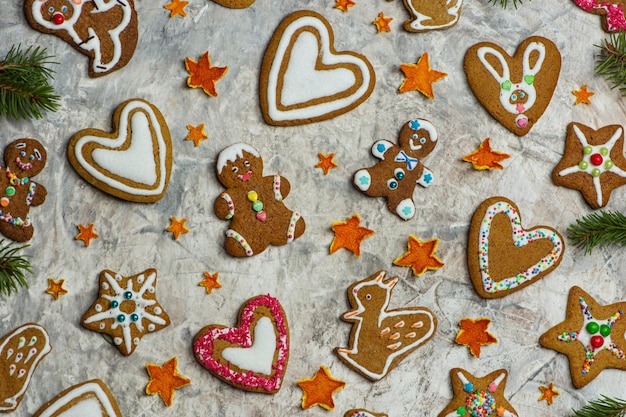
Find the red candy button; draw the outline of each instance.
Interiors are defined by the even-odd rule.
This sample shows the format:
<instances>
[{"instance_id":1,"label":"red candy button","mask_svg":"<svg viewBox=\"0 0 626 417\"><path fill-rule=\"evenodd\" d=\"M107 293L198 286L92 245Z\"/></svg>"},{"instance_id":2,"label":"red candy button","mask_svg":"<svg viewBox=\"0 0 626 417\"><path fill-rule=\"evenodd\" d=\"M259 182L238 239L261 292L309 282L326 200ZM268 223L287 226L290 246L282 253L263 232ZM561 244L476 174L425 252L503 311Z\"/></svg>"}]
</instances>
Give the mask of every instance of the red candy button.
<instances>
[{"instance_id":1,"label":"red candy button","mask_svg":"<svg viewBox=\"0 0 626 417\"><path fill-rule=\"evenodd\" d=\"M591 338L590 342L593 348L599 348L603 346L604 344L604 339L602 336L596 335Z\"/></svg>"},{"instance_id":2,"label":"red candy button","mask_svg":"<svg viewBox=\"0 0 626 417\"><path fill-rule=\"evenodd\" d=\"M597 153L592 155L591 154L590 161L591 163L596 166L600 166L603 162L603 158L601 154Z\"/></svg>"},{"instance_id":3,"label":"red candy button","mask_svg":"<svg viewBox=\"0 0 626 417\"><path fill-rule=\"evenodd\" d=\"M59 25L63 24L65 20L64 16L60 13L55 13L54 15L53 13L52 19L53 23Z\"/></svg>"}]
</instances>

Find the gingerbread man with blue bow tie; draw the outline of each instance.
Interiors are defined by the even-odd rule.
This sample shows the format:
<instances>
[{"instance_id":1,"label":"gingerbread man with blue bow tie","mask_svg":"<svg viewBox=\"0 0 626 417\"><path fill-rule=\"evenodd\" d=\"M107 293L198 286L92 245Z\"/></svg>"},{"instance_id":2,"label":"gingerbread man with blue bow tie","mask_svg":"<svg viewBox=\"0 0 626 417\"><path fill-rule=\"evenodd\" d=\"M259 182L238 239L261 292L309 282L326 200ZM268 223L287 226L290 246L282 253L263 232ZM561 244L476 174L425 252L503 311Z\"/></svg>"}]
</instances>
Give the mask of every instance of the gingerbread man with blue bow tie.
<instances>
[{"instance_id":1,"label":"gingerbread man with blue bow tie","mask_svg":"<svg viewBox=\"0 0 626 417\"><path fill-rule=\"evenodd\" d=\"M430 185L433 179L433 173L422 163L422 159L431 153L437 144L437 131L429 121L422 119L414 119L404 124L399 134L398 145L386 140L379 140L373 144L371 151L374 157L381 160L372 167L358 170L353 176L353 185L367 195L373 197L386 197L388 209L404 220L408 220L414 217L416 211L415 204L412 197L416 184L426 187Z\"/></svg>"}]
</instances>

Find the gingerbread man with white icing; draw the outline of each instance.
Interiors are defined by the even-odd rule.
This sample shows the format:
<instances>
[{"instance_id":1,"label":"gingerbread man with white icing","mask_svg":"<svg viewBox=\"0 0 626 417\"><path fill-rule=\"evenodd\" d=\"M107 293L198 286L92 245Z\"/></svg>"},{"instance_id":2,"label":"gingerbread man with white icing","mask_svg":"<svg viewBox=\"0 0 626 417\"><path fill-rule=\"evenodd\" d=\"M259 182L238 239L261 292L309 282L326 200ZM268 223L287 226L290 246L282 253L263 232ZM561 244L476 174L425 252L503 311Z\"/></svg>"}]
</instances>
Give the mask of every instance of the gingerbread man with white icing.
<instances>
[{"instance_id":1,"label":"gingerbread man with white icing","mask_svg":"<svg viewBox=\"0 0 626 417\"><path fill-rule=\"evenodd\" d=\"M273 176L263 176L263 161L256 149L243 143L237 143L223 150L219 155L217 161L217 170L218 180L228 189L216 199L214 207L216 215L221 219L230 220L230 226L226 233L225 249L231 255L239 257L256 255L266 249L268 245L283 245L291 242L302 235L305 230L305 223L299 212L292 211L285 206L282 201L289 194L290 184L287 179L277 174Z\"/></svg>"},{"instance_id":2,"label":"gingerbread man with white icing","mask_svg":"<svg viewBox=\"0 0 626 417\"><path fill-rule=\"evenodd\" d=\"M46 150L38 140L25 138L16 140L8 145L4 154L6 167L0 167L0 232L7 237L18 242L24 242L31 239L34 231L29 212L31 206L38 206L44 203L47 193L45 187L32 181L32 177L40 173L46 164Z\"/></svg>"}]
</instances>

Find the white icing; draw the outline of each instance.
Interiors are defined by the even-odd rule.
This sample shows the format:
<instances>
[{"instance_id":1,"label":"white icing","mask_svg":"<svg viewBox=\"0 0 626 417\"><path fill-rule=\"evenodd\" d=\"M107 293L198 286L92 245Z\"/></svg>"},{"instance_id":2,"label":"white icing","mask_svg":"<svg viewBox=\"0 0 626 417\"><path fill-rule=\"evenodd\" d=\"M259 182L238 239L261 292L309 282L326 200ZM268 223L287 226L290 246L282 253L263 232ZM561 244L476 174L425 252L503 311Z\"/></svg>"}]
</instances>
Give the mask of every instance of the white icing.
<instances>
[{"instance_id":1,"label":"white icing","mask_svg":"<svg viewBox=\"0 0 626 417\"><path fill-rule=\"evenodd\" d=\"M426 130L429 136L431 142L436 142L438 139L438 133L433 124L426 120L422 119L415 119L411 121L418 124L418 128L412 130ZM416 151L422 149L422 146L425 142L426 138L421 138L415 133L408 143L412 151Z\"/></svg>"},{"instance_id":2,"label":"white icing","mask_svg":"<svg viewBox=\"0 0 626 417\"><path fill-rule=\"evenodd\" d=\"M294 57L293 52L283 77L284 87L281 93L280 104L287 106L302 104L321 97L329 97L342 92L357 82L353 72L344 68L320 71L316 69L316 63L319 55L317 38L312 32L304 32L295 40L293 48L299 54ZM328 77L332 77L333 82L327 82Z\"/></svg>"},{"instance_id":3,"label":"white icing","mask_svg":"<svg viewBox=\"0 0 626 417\"><path fill-rule=\"evenodd\" d=\"M96 382L94 380L75 387L59 398L53 401L50 405L40 412L39 417L122 417L116 412L103 386ZM71 403L75 403L66 410L61 411ZM79 398L88 394L87 398Z\"/></svg>"},{"instance_id":4,"label":"white icing","mask_svg":"<svg viewBox=\"0 0 626 417\"><path fill-rule=\"evenodd\" d=\"M397 215L404 220L409 220L414 216L416 211L414 201L410 198L408 198L403 200L397 205L396 210Z\"/></svg>"},{"instance_id":5,"label":"white icing","mask_svg":"<svg viewBox=\"0 0 626 417\"><path fill-rule=\"evenodd\" d=\"M167 172L166 160L168 156L168 147L165 141L169 136L166 125L162 131L158 118L153 109L148 103L140 100L132 100L126 103L120 114L119 135L113 139L96 136L83 136L75 144L73 151L80 166L98 181L125 193L141 196L149 196L158 195L162 193L166 184ZM111 172L140 184L148 184L149 188L135 187L112 178L87 162L83 155L82 148L92 143L100 145L105 149L95 149L92 154L94 162ZM131 119L131 143L130 148L124 151L115 150L126 144L129 119ZM153 149L152 132L155 133L156 148Z\"/></svg>"},{"instance_id":6,"label":"white icing","mask_svg":"<svg viewBox=\"0 0 626 417\"><path fill-rule=\"evenodd\" d=\"M253 345L248 348L237 348L233 347L222 350L222 357L231 363L242 369L247 370L266 375L271 375L272 371L272 365L276 348L276 337L272 320L268 317L262 317L257 322L254 331Z\"/></svg>"},{"instance_id":7,"label":"white icing","mask_svg":"<svg viewBox=\"0 0 626 417\"><path fill-rule=\"evenodd\" d=\"M469 384L469 381L461 371L457 372L457 376L460 381L465 385Z\"/></svg>"},{"instance_id":8,"label":"white icing","mask_svg":"<svg viewBox=\"0 0 626 417\"><path fill-rule=\"evenodd\" d=\"M276 174L274 176L273 185L273 189L275 200L280 201L282 201L282 194L280 189L281 185L281 179L280 175Z\"/></svg>"},{"instance_id":9,"label":"white icing","mask_svg":"<svg viewBox=\"0 0 626 417\"><path fill-rule=\"evenodd\" d=\"M48 334L42 326L35 324L27 324L16 329L12 333L5 337L4 341L0 347L0 353L4 350L7 344L12 341L12 339L22 332L32 329L36 329L44 339L44 346L35 357L27 372L21 368L18 374L21 379L25 376L24 381L20 381L21 386L18 392L11 397L4 399L0 398L0 411L5 412L14 410L18 404L18 399L22 397L29 385L33 374L38 364L47 353L51 351L51 347ZM14 371L10 373L12 375Z\"/></svg>"},{"instance_id":10,"label":"white icing","mask_svg":"<svg viewBox=\"0 0 626 417\"><path fill-rule=\"evenodd\" d=\"M267 112L271 119L278 122L296 120L305 120L319 117L354 105L367 93L374 81L367 63L359 57L344 53L332 54L330 50L330 36L327 27L320 18L313 16L303 16L290 23L284 30L276 48L275 56L268 74L267 101ZM295 39L283 80L281 95L283 101L281 105L304 103L310 100L326 98L332 92L344 92L355 85L356 77L347 75L346 70L336 69L317 71L311 66L316 63L309 58L320 56L320 60L323 65L352 64L357 67L362 78L362 84L350 95L339 99L306 105L305 107L280 110L277 96L278 82L282 66L292 39L296 35L300 38L304 36L303 40ZM317 38L312 45L313 36L310 31L303 31L297 34L303 28L311 29L319 35L321 50L318 50ZM300 77L308 79L316 83L305 85ZM310 68L304 68L306 63ZM310 75L315 72L320 74Z\"/></svg>"},{"instance_id":11,"label":"white icing","mask_svg":"<svg viewBox=\"0 0 626 417\"><path fill-rule=\"evenodd\" d=\"M220 175L227 162L233 163L238 159L243 157L243 153L244 151L258 158L260 158L258 151L249 145L242 143L238 143L231 145L220 152L216 164L218 173Z\"/></svg>"},{"instance_id":12,"label":"white icing","mask_svg":"<svg viewBox=\"0 0 626 417\"><path fill-rule=\"evenodd\" d=\"M584 172L590 175L594 169L599 169L601 174L605 172L611 172L623 178L626 178L626 172L614 165L610 168L606 168L604 164L609 157L615 144L622 136L623 131L621 127L617 129L611 138L605 144L595 145L596 146L589 145L587 139L580 129L577 125L573 125L573 130L580 143L583 148L589 146L592 151L588 154L583 154L582 161L587 163L587 169L581 169L579 164L573 166L562 170L557 174L560 176L565 176L572 173L580 172ZM596 194L596 202L598 206L603 207L603 197L600 176L593 177L593 183ZM590 161L592 155L600 153L602 148L609 150L602 165L597 166L593 165ZM620 151L623 155L623 150Z\"/></svg>"},{"instance_id":13,"label":"white icing","mask_svg":"<svg viewBox=\"0 0 626 417\"><path fill-rule=\"evenodd\" d=\"M361 169L354 174L354 178L353 182L356 187L360 190L364 192L370 188L371 184L371 176L366 169Z\"/></svg>"},{"instance_id":14,"label":"white icing","mask_svg":"<svg viewBox=\"0 0 626 417\"><path fill-rule=\"evenodd\" d=\"M373 156L381 160L385 160L384 155L388 149L389 149L395 145L391 142L387 140L378 140L372 145L371 152Z\"/></svg>"},{"instance_id":15,"label":"white icing","mask_svg":"<svg viewBox=\"0 0 626 417\"><path fill-rule=\"evenodd\" d=\"M122 20L118 26L108 31L110 37L113 44L113 56L110 62L106 63L102 62L102 56L100 40L94 30L90 26L88 29L89 41L80 38L74 27L81 15L83 5L86 1L77 2L71 1L66 2L73 7L73 13L71 18L66 20L60 25L44 19L41 13L42 8L45 7L46 0L37 0L32 3L32 10L33 20L48 30L64 30L71 37L73 42L81 48L87 51L93 52L94 56L92 69L94 73L105 73L109 71L117 65L122 55L122 44L120 38L121 33L127 28L131 20L133 13L133 9L127 0L91 0L97 10L92 12L92 19L97 19L99 13L106 12L115 7L121 7L122 13Z\"/></svg>"},{"instance_id":16,"label":"white icing","mask_svg":"<svg viewBox=\"0 0 626 417\"><path fill-rule=\"evenodd\" d=\"M409 23L410 28L416 31L421 31L443 29L454 26L458 21L460 17L460 11L463 1L464 0L448 0L445 6L447 9L447 14L454 17L453 21L444 24L438 25L423 24L432 20L432 16L425 15L416 10L411 0L403 2L415 17L416 18Z\"/></svg>"},{"instance_id":17,"label":"white icing","mask_svg":"<svg viewBox=\"0 0 626 417\"><path fill-rule=\"evenodd\" d=\"M492 47L486 46L480 47L477 51L477 55L480 61L498 83L500 88L500 103L506 111L512 114L517 114L526 112L534 105L537 95L533 82L529 84L525 80L526 77L534 77L541 69L546 53L546 49L544 44L540 42L531 42L524 51L523 58L523 63L522 76L519 83L513 83L511 80L510 70L507 62L504 56L497 50ZM524 104L522 110L518 109L517 104L510 102L510 97L517 91L522 91L527 94L527 100ZM500 74L487 60L485 56L489 54L495 56L502 67L502 74ZM532 52L538 52L538 58L533 67L530 66L530 56ZM510 87L508 89L504 88L505 83Z\"/></svg>"},{"instance_id":18,"label":"white icing","mask_svg":"<svg viewBox=\"0 0 626 417\"><path fill-rule=\"evenodd\" d=\"M506 376L506 374L504 373L502 373L491 383L494 384L497 386L499 386L502 381L503 381Z\"/></svg>"},{"instance_id":19,"label":"white icing","mask_svg":"<svg viewBox=\"0 0 626 417\"><path fill-rule=\"evenodd\" d=\"M430 311L420 309L387 311L391 293L390 289L397 283L398 278L383 282L386 272L382 271L375 280L369 280L355 286L352 291L358 292L362 287L370 285L376 285L380 287L389 289L386 293L386 297L378 317L378 327L381 327L382 322L387 318L409 314L422 314L427 317L429 329L422 337L404 345L387 356L384 366L380 373L376 373L368 369L362 364L355 361L349 354L358 354L360 332L363 319L360 315L365 309L357 298L357 314L349 316L350 320L357 321L353 339L353 345L351 350L338 349L337 354L343 358L349 364L371 379L376 381L381 379L388 373L395 358L401 357L414 347L418 346L428 339L435 332L434 317Z\"/></svg>"}]
</instances>

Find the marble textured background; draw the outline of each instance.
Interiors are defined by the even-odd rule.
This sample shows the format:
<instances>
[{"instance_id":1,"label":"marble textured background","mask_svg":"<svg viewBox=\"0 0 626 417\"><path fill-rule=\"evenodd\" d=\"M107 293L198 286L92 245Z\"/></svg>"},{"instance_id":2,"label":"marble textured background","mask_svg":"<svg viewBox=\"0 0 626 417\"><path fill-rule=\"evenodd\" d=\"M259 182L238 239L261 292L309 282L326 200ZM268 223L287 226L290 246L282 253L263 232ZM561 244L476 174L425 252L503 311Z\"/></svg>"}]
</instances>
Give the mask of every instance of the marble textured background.
<instances>
[{"instance_id":1,"label":"marble textured background","mask_svg":"<svg viewBox=\"0 0 626 417\"><path fill-rule=\"evenodd\" d=\"M568 0L526 1L518 10L493 7L484 0L466 0L459 25L448 31L414 35L401 28L407 14L400 1L360 0L347 14L333 8L334 1L296 0L277 2L259 0L248 10L231 10L205 0L190 0L185 18L169 18L165 0L136 0L140 37L134 58L126 68L101 79L87 78L87 59L58 38L33 31L23 17L21 1L4 2L0 20L0 57L15 43L44 45L59 61L54 87L62 97L62 109L35 121L0 120L0 139L3 144L20 137L36 137L48 148L48 167L36 178L50 191L46 205L32 209L36 231L28 251L33 257L34 275L29 277L30 289L0 300L0 334L31 320L43 324L51 335L53 350L37 371L16 417L28 416L63 389L88 379L100 378L111 387L124 416L341 416L349 408L364 407L396 417L411 415L435 416L452 397L448 368L459 366L481 376L503 366L510 372L506 394L521 416L562 416L600 394L625 397L626 373L608 370L583 389L573 389L565 356L538 346L538 336L563 319L569 287L579 284L604 304L626 299L623 274L626 256L620 248L596 249L590 257L569 246L560 267L545 279L506 298L486 301L478 297L470 284L466 264L467 229L475 207L486 197L502 194L519 204L525 227L546 223L564 233L569 223L591 211L576 191L554 186L549 175L562 154L567 122L576 121L595 127L624 122L624 100L593 72L595 48L605 37L597 16L586 14ZM307 126L279 128L264 124L258 102L258 76L264 50L276 26L288 13L307 8L323 14L334 27L337 50L355 50L369 57L378 78L373 94L362 106L336 119ZM111 114L120 102L137 96L159 106L169 125L173 140L174 166L166 196L152 206L122 202L97 190L77 176L66 159L66 143L76 131L89 127L109 130ZM233 259L221 248L227 224L214 217L212 203L222 190L213 170L218 151L239 140L255 146L264 158L267 175L278 171L293 184L286 206L301 210L307 222L307 233L293 245L271 248L252 259ZM480 41L497 41L510 53L530 35L542 35L556 42L564 58L560 80L547 112L524 139L507 132L480 107L466 84L461 62L468 47ZM245 300L263 292L280 298L290 320L292 350L284 386L276 396L254 395L234 389L211 376L194 359L190 344L195 333L210 322L234 326L238 309ZM348 307L345 288L383 268L402 278L393 293L392 307L423 305L433 310L440 323L434 339L408 357L386 379L373 384L344 366L332 353L333 347L346 345L350 327L338 318ZM389 213L382 200L366 198L351 186L352 172L375 163L368 150L377 138L394 140L403 122L415 117L429 118L439 130L441 142L425 162L436 176L430 189L416 189L417 216L406 223ZM153 266L159 270L157 296L173 321L169 328L145 337L132 357L124 358L96 333L81 328L80 318L96 297L98 272L108 268L129 276ZM157 397L145 395L146 363L161 363L178 355L180 373L190 378L193 384L177 392L171 410ZM311 377L321 364L348 385L335 396L336 408L330 413L318 407L303 411L297 380ZM391 265L405 250L409 233L421 239L440 238L438 253L446 267L416 278L409 269ZM432 67L450 75L434 85L436 98L431 101L417 92L397 93L404 78L398 65L415 62L424 51L430 54ZM376 234L363 242L361 258L343 250L329 256L333 222L345 220L356 212ZM501 342L483 348L481 359L473 359L466 348L453 343L461 317L492 317L491 331ZM185 56L197 60L207 49L215 66L229 66L227 75L217 83L218 99L186 86ZM490 136L493 148L511 154L503 172L476 171L460 159ZM100 236L88 248L74 239L78 224L93 223ZM197 147L185 140L187 124L205 123L209 139ZM190 232L176 241L165 231L171 216L186 217ZM596 92L592 105L573 106L572 90L586 83ZM339 167L326 176L315 167L318 152L334 153ZM56 301L45 293L48 277L63 278L69 293ZM199 284L203 271L218 272L222 287L208 296ZM538 400L538 386L553 382L561 393L552 406ZM393 18L391 33L377 34L372 22L380 11ZM624 189L615 191L607 208L625 212Z\"/></svg>"}]
</instances>

